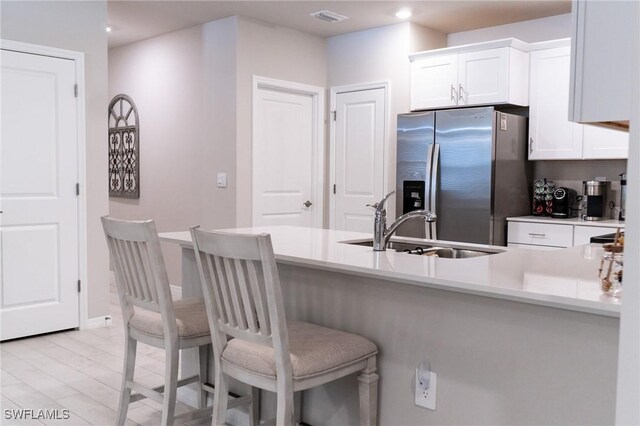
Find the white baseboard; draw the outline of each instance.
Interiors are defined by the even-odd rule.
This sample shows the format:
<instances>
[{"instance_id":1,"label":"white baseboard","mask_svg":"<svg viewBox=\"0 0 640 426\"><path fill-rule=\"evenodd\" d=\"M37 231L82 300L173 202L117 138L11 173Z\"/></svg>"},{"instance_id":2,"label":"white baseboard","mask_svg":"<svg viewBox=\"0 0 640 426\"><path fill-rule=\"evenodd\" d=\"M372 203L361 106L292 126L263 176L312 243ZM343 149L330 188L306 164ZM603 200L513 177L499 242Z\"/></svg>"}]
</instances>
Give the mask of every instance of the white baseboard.
<instances>
[{"instance_id":1,"label":"white baseboard","mask_svg":"<svg viewBox=\"0 0 640 426\"><path fill-rule=\"evenodd\" d=\"M104 316L87 319L84 329L90 329L110 326L112 321L111 316L107 315L108 316Z\"/></svg>"}]
</instances>

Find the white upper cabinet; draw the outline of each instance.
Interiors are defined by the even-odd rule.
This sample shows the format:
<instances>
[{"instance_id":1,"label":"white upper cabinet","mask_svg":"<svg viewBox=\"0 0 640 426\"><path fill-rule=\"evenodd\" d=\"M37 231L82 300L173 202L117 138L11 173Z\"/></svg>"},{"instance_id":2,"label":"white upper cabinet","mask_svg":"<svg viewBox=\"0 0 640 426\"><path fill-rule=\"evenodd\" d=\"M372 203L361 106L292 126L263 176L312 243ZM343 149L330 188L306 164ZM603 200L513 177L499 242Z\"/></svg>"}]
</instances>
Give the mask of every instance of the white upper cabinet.
<instances>
[{"instance_id":1,"label":"white upper cabinet","mask_svg":"<svg viewBox=\"0 0 640 426\"><path fill-rule=\"evenodd\" d=\"M567 117L569 100L569 88L570 46L566 46L530 52L530 99L529 122L529 160L550 159L582 159L582 142L583 134L582 125L570 122Z\"/></svg>"},{"instance_id":2,"label":"white upper cabinet","mask_svg":"<svg viewBox=\"0 0 640 426\"><path fill-rule=\"evenodd\" d=\"M629 121L634 82L637 77L637 69L634 69L633 58L640 48L638 44L638 25L640 1L606 1L574 0L572 6L572 18L573 22L572 37L573 54L571 68L571 90L569 116L571 121L586 123L598 122L622 124Z\"/></svg>"},{"instance_id":3,"label":"white upper cabinet","mask_svg":"<svg viewBox=\"0 0 640 426\"><path fill-rule=\"evenodd\" d=\"M571 54L570 39L531 44L530 61L529 160L611 159L623 159L628 157L628 133L620 130L579 124L569 121L568 114L570 106L570 62Z\"/></svg>"},{"instance_id":4,"label":"white upper cabinet","mask_svg":"<svg viewBox=\"0 0 640 426\"><path fill-rule=\"evenodd\" d=\"M509 48L502 48L458 54L458 106L475 105L492 103L498 100L508 100Z\"/></svg>"},{"instance_id":5,"label":"white upper cabinet","mask_svg":"<svg viewBox=\"0 0 640 426\"><path fill-rule=\"evenodd\" d=\"M629 133L625 131L591 125L583 125L583 159L628 159Z\"/></svg>"},{"instance_id":6,"label":"white upper cabinet","mask_svg":"<svg viewBox=\"0 0 640 426\"><path fill-rule=\"evenodd\" d=\"M458 106L457 84L458 54L451 55L441 55L417 60L412 63L412 80L411 105L430 105L435 108Z\"/></svg>"},{"instance_id":7,"label":"white upper cabinet","mask_svg":"<svg viewBox=\"0 0 640 426\"><path fill-rule=\"evenodd\" d=\"M528 56L525 43L515 39L505 39L486 43L440 49L418 53L411 55L412 67L411 110L421 110L447 107L504 104L510 104L524 106L528 106Z\"/></svg>"}]
</instances>

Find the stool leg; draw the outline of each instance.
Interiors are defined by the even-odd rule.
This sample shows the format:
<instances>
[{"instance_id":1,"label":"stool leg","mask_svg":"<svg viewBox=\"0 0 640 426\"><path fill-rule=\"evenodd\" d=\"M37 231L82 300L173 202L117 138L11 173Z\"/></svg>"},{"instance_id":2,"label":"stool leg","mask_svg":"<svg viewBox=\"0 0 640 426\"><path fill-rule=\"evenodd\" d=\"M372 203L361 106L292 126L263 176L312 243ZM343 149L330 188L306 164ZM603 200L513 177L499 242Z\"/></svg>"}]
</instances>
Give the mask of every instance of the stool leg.
<instances>
[{"instance_id":1,"label":"stool leg","mask_svg":"<svg viewBox=\"0 0 640 426\"><path fill-rule=\"evenodd\" d=\"M378 383L379 377L376 373L376 357L372 356L368 360L366 367L357 378L359 382L359 396L360 418L360 424L363 426L373 426L377 424L377 403Z\"/></svg>"},{"instance_id":2,"label":"stool leg","mask_svg":"<svg viewBox=\"0 0 640 426\"><path fill-rule=\"evenodd\" d=\"M208 379L208 349L209 345L203 345L198 348L199 368L198 398L198 408L202 408L206 407L207 403L207 392L202 388L202 384L207 383Z\"/></svg>"},{"instance_id":3,"label":"stool leg","mask_svg":"<svg viewBox=\"0 0 640 426\"><path fill-rule=\"evenodd\" d=\"M162 407L162 417L161 424L164 426L172 426L174 421L177 388L178 374L179 352L177 345L177 342L170 342L176 344L170 344L168 339L165 342L166 346L165 372L165 383Z\"/></svg>"},{"instance_id":4,"label":"stool leg","mask_svg":"<svg viewBox=\"0 0 640 426\"><path fill-rule=\"evenodd\" d=\"M303 391L297 391L299 392L294 392L294 423L296 426L300 424L302 421L302 401Z\"/></svg>"},{"instance_id":5,"label":"stool leg","mask_svg":"<svg viewBox=\"0 0 640 426\"><path fill-rule=\"evenodd\" d=\"M216 359L215 368L215 385L214 400L213 413L212 426L225 426L228 397L228 380L226 376L222 371L222 367L220 362Z\"/></svg>"},{"instance_id":6,"label":"stool leg","mask_svg":"<svg viewBox=\"0 0 640 426\"><path fill-rule=\"evenodd\" d=\"M294 400L293 384L283 383L278 379L277 392L277 402L276 425L281 426L290 426L294 424L293 413ZM285 380L281 381L285 383Z\"/></svg>"},{"instance_id":7,"label":"stool leg","mask_svg":"<svg viewBox=\"0 0 640 426\"><path fill-rule=\"evenodd\" d=\"M118 408L117 423L118 426L122 426L125 422L129 404L131 392L131 386L127 383L133 381L137 345L137 341L130 337L126 332L125 345L125 355L123 371L123 376L121 392Z\"/></svg>"},{"instance_id":8,"label":"stool leg","mask_svg":"<svg viewBox=\"0 0 640 426\"><path fill-rule=\"evenodd\" d=\"M260 422L260 389L252 386L251 389L251 403L249 413L249 426L257 426Z\"/></svg>"}]
</instances>

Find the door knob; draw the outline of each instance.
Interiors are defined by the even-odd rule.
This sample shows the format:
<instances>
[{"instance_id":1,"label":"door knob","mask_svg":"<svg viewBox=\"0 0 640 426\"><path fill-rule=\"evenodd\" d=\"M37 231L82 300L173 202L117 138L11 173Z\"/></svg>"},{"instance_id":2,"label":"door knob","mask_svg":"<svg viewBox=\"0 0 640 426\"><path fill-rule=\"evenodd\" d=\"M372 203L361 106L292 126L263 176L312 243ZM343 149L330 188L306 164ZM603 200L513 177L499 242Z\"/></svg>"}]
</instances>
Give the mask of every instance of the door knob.
<instances>
[{"instance_id":1,"label":"door knob","mask_svg":"<svg viewBox=\"0 0 640 426\"><path fill-rule=\"evenodd\" d=\"M309 207L313 204L308 200L304 202L303 205L308 208Z\"/></svg>"}]
</instances>

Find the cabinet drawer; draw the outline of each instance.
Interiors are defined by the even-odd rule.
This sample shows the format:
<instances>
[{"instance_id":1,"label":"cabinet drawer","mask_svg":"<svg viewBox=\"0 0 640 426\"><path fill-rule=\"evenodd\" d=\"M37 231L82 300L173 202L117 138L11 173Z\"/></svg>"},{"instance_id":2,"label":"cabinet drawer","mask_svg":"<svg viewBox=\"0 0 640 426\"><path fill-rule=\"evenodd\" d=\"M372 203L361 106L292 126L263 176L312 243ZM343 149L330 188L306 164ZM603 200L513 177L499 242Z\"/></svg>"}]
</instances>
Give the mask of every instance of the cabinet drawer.
<instances>
[{"instance_id":1,"label":"cabinet drawer","mask_svg":"<svg viewBox=\"0 0 640 426\"><path fill-rule=\"evenodd\" d=\"M570 247L573 245L573 225L567 225L519 222L509 222L508 227L508 242L513 243L537 245L543 246Z\"/></svg>"}]
</instances>

